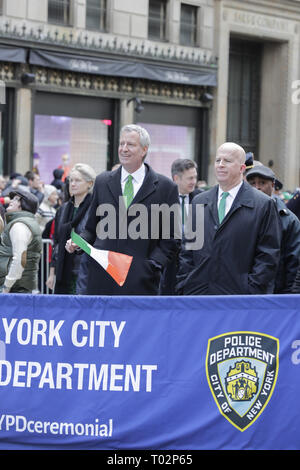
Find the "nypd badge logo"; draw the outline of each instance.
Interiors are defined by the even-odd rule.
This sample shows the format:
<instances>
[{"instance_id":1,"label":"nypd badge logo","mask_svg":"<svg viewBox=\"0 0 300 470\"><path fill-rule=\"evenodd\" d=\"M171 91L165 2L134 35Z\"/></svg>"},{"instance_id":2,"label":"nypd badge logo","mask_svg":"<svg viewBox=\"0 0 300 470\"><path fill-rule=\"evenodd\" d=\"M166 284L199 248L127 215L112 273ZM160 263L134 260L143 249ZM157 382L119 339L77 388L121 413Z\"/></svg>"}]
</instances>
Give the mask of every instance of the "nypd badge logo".
<instances>
[{"instance_id":1,"label":"nypd badge logo","mask_svg":"<svg viewBox=\"0 0 300 470\"><path fill-rule=\"evenodd\" d=\"M231 332L209 339L208 344L206 362L206 368L207 378L211 391L221 413L231 424L241 431L247 429L260 416L271 397L276 383L279 365L279 340L271 336L256 332Z\"/></svg>"}]
</instances>

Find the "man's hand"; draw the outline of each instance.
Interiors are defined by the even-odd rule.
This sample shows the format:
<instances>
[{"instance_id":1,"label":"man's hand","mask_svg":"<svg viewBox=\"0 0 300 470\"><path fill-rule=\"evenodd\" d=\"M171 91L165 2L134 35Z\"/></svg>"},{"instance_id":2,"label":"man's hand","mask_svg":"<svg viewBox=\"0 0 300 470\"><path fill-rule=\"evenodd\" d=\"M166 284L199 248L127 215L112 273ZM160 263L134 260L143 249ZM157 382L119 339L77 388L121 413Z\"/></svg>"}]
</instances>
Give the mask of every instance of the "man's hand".
<instances>
[{"instance_id":1,"label":"man's hand","mask_svg":"<svg viewBox=\"0 0 300 470\"><path fill-rule=\"evenodd\" d=\"M74 253L77 249L79 249L78 245L75 244L72 240L73 239L68 239L70 240L67 240L65 247L66 251L70 253L70 254Z\"/></svg>"},{"instance_id":2,"label":"man's hand","mask_svg":"<svg viewBox=\"0 0 300 470\"><path fill-rule=\"evenodd\" d=\"M10 291L10 289L6 286L5 285L0 288L0 293L9 293Z\"/></svg>"},{"instance_id":3,"label":"man's hand","mask_svg":"<svg viewBox=\"0 0 300 470\"><path fill-rule=\"evenodd\" d=\"M50 267L50 272L48 278L46 282L47 287L52 290L54 289L55 283L55 275L54 268L52 267Z\"/></svg>"}]
</instances>

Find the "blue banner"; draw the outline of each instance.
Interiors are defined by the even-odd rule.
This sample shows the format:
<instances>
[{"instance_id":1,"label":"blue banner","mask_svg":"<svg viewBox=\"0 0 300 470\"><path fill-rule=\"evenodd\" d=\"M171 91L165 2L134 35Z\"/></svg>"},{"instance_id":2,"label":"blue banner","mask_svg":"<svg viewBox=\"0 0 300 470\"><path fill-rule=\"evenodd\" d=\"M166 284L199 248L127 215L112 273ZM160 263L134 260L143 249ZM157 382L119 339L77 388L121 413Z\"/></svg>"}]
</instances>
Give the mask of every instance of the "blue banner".
<instances>
[{"instance_id":1,"label":"blue banner","mask_svg":"<svg viewBox=\"0 0 300 470\"><path fill-rule=\"evenodd\" d=\"M179 450L300 449L300 400L300 296L152 297L115 297L7 295L1 295L0 341L0 449L17 450L44 449L79 450L144 449Z\"/></svg>"}]
</instances>

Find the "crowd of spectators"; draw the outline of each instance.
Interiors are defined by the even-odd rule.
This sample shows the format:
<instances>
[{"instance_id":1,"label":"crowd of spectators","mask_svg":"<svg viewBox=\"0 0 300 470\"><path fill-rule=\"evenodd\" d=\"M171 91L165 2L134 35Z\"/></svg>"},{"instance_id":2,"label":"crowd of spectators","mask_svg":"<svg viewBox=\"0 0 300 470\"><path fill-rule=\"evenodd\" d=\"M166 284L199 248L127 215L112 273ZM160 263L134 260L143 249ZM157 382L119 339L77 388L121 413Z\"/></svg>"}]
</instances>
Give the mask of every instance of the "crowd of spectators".
<instances>
[{"instance_id":1,"label":"crowd of spectators","mask_svg":"<svg viewBox=\"0 0 300 470\"><path fill-rule=\"evenodd\" d=\"M73 229L79 234L84 233L92 204L92 194L97 176L93 168L80 162L69 169L57 168L53 170L53 181L43 183L36 169L27 171L24 175L15 172L8 177L0 176L0 229L2 233L0 247L0 267L1 272L0 288L2 292L32 292L75 295L85 293L85 286L87 279L87 255L77 250L69 252L65 249ZM247 153L243 181L246 188L251 186L268 196L273 203L265 206L269 217L271 208L277 213L280 230L280 257L275 283L268 293L300 293L300 287L300 188L290 191L285 189L272 170L254 159L253 154ZM217 245L213 245L215 223L212 218L211 231L206 233L206 241L209 245L205 252L209 260L204 260L203 251L187 253L185 249L184 228L182 234L182 248L163 266L158 266L160 274L159 295L202 294L228 293L223 287L218 291L209 291L207 277L212 275L213 270L209 264L216 265L220 260L214 259L218 252ZM212 189L203 181L197 181L197 164L191 159L176 159L170 169L170 178L178 189L178 201L182 206L182 225L188 216L193 199L205 205L209 205ZM237 247L233 245L232 252L226 261L227 281L233 276L232 257L243 255L235 252ZM109 172L120 176L124 168L119 163ZM261 224L266 222L259 220L257 230L261 234ZM37 267L38 252L42 254L42 260ZM15 210L20 212L16 221L12 215ZM257 196L256 192L247 194L246 198ZM267 230L272 231L277 230L271 223ZM224 242L230 237L230 224ZM243 256L246 261L247 247L246 243ZM155 271L159 263L153 263L152 267ZM194 280L191 276L191 269L196 276ZM35 282L27 281L31 275ZM240 294L238 286L235 293ZM246 219L238 223L245 224ZM20 282L23 276L26 282ZM99 283L102 279L93 279ZM249 251L251 244L248 240ZM255 222L253 218L253 231Z\"/></svg>"}]
</instances>

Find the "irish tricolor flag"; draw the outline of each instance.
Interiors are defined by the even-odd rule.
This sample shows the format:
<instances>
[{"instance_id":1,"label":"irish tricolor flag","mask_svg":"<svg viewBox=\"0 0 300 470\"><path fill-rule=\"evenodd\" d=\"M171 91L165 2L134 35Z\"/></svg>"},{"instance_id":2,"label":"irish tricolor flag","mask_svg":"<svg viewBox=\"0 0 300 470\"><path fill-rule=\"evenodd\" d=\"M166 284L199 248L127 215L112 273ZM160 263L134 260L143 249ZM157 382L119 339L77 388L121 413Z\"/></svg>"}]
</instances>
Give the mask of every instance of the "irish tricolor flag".
<instances>
[{"instance_id":1,"label":"irish tricolor flag","mask_svg":"<svg viewBox=\"0 0 300 470\"><path fill-rule=\"evenodd\" d=\"M110 276L116 281L118 285L123 286L127 277L129 269L131 265L133 257L131 256L116 252L106 250L102 250L94 248L81 237L72 229L71 238L73 242L77 245L103 267Z\"/></svg>"}]
</instances>

